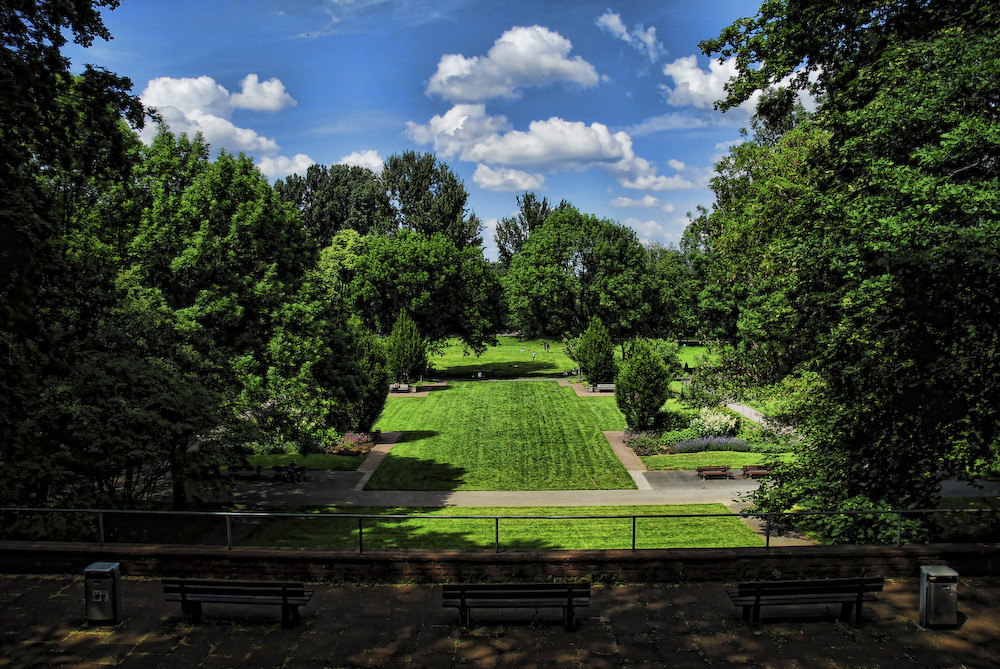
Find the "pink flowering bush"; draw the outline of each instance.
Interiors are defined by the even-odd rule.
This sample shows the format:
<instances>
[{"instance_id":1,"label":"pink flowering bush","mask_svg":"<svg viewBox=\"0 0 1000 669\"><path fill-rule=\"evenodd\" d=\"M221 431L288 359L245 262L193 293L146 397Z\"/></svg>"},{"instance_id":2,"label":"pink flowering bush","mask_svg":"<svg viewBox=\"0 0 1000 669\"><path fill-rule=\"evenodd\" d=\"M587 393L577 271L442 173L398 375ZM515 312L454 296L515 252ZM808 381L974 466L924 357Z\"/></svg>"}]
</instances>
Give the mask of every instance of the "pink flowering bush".
<instances>
[{"instance_id":1,"label":"pink flowering bush","mask_svg":"<svg viewBox=\"0 0 1000 669\"><path fill-rule=\"evenodd\" d=\"M369 453L375 444L372 435L365 433L348 432L341 436L332 444L327 446L323 449L325 453L339 455L360 455Z\"/></svg>"}]
</instances>

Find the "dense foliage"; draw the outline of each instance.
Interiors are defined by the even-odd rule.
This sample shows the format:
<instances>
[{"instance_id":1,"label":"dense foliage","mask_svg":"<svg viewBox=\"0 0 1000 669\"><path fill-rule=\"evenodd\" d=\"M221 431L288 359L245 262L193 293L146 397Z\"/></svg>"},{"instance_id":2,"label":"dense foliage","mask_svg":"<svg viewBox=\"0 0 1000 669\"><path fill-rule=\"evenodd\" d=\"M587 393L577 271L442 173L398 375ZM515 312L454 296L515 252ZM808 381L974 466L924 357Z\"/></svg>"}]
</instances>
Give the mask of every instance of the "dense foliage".
<instances>
[{"instance_id":1,"label":"dense foliage","mask_svg":"<svg viewBox=\"0 0 1000 669\"><path fill-rule=\"evenodd\" d=\"M741 69L723 106L734 105L791 74L797 86L811 86L819 96L819 110L808 119L795 111L790 96L771 96L758 118L758 132L721 164L715 183L717 206L698 223L715 261L714 282L736 311L736 352L718 377L754 385L807 378L810 408L797 413L798 425L810 446L755 496L758 510L935 506L942 478L965 475L982 461L996 457L1000 425L994 408L1000 400L1000 377L997 373L998 330L991 323L1000 305L1000 235L1000 120L997 108L1000 18L989 2L843 2L826 4L788 0L766 2L756 17L738 22L702 46L707 53L736 56ZM865 540L879 534L880 527L839 521L825 529L840 540Z\"/></svg>"}]
</instances>

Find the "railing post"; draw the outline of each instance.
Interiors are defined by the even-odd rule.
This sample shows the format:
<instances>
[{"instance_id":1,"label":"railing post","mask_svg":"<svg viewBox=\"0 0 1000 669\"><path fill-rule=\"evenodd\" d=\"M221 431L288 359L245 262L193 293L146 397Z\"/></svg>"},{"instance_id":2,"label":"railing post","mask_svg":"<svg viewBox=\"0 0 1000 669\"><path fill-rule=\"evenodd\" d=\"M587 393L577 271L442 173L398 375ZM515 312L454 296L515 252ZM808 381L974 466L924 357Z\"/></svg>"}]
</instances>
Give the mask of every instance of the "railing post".
<instances>
[{"instance_id":1,"label":"railing post","mask_svg":"<svg viewBox=\"0 0 1000 669\"><path fill-rule=\"evenodd\" d=\"M359 553L363 553L363 517L359 516L358 518L359 540Z\"/></svg>"},{"instance_id":2,"label":"railing post","mask_svg":"<svg viewBox=\"0 0 1000 669\"><path fill-rule=\"evenodd\" d=\"M897 546L902 546L902 541L901 537L902 535L902 515L903 515L901 511L897 511L897 538L896 542Z\"/></svg>"},{"instance_id":3,"label":"railing post","mask_svg":"<svg viewBox=\"0 0 1000 669\"><path fill-rule=\"evenodd\" d=\"M495 553L500 553L499 527L500 516L494 517L495 523Z\"/></svg>"},{"instance_id":4,"label":"railing post","mask_svg":"<svg viewBox=\"0 0 1000 669\"><path fill-rule=\"evenodd\" d=\"M105 541L104 518L103 511L98 511L99 537L99 542L101 547L105 547Z\"/></svg>"},{"instance_id":5,"label":"railing post","mask_svg":"<svg viewBox=\"0 0 1000 669\"><path fill-rule=\"evenodd\" d=\"M771 515L767 515L765 520L765 524L766 548L770 548L771 523Z\"/></svg>"},{"instance_id":6,"label":"railing post","mask_svg":"<svg viewBox=\"0 0 1000 669\"><path fill-rule=\"evenodd\" d=\"M226 523L227 549L232 550L232 532L231 521L232 517L228 513L225 517Z\"/></svg>"},{"instance_id":7,"label":"railing post","mask_svg":"<svg viewBox=\"0 0 1000 669\"><path fill-rule=\"evenodd\" d=\"M632 551L635 552L636 548L636 533L637 517L633 515L632 520Z\"/></svg>"}]
</instances>

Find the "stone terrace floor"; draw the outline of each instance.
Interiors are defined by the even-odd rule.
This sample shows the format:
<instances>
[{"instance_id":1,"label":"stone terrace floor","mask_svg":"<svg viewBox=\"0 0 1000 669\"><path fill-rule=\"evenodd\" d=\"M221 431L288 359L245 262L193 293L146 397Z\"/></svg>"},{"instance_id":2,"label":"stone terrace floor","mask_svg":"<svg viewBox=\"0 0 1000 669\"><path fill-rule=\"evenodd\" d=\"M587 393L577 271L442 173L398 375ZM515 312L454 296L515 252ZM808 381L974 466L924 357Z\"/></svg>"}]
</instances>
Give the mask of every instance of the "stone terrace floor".
<instances>
[{"instance_id":1,"label":"stone terrace floor","mask_svg":"<svg viewBox=\"0 0 1000 669\"><path fill-rule=\"evenodd\" d=\"M719 583L594 586L590 609L581 610L575 632L563 631L559 610L473 610L472 629L459 629L456 609L442 609L440 587L429 585L317 585L311 603L302 609L303 619L293 630L281 630L277 607L204 606L204 622L194 627L181 622L179 605L165 603L158 579L123 578L123 621L111 627L86 623L83 576L0 575L0 667L167 667L177 669L224 667L312 668L329 667L729 667L1000 667L1000 578L961 579L959 587L959 629L926 630L919 627L918 581L888 580L880 601L866 606L865 622L858 628L836 621L821 607L767 610L758 632L745 625Z\"/></svg>"}]
</instances>

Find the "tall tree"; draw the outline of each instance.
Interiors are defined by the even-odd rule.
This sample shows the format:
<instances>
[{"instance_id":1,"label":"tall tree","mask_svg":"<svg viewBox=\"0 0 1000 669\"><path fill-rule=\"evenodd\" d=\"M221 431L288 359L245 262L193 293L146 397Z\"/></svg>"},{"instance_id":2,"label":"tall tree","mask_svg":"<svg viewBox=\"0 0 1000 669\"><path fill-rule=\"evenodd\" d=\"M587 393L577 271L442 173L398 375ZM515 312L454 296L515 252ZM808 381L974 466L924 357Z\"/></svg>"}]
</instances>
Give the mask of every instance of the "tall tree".
<instances>
[{"instance_id":1,"label":"tall tree","mask_svg":"<svg viewBox=\"0 0 1000 669\"><path fill-rule=\"evenodd\" d=\"M997 271L1000 179L1000 122L995 105L1000 17L989 2L845 2L827 6L790 0L765 4L757 16L737 23L703 46L705 51L737 56L740 70L723 105L738 104L755 90L784 77L804 63L795 80L802 86L813 71L822 100L814 125L830 139L805 151L805 173L816 177L798 190L797 216L775 228L769 219L745 209L741 225L718 233L719 243L746 249L758 268L734 265L759 281L747 297L765 303L764 292L778 285L784 297L780 305L796 329L741 317L741 330L788 359L772 369L817 374L812 400L817 409L800 426L812 445L757 493L757 509L818 508L933 507L942 477L966 475L976 462L991 456L1000 437L1000 423L990 407L1000 401L996 329L988 326L989 314L999 308L1000 276ZM827 528L843 540L868 540L881 531L875 526L848 523ZM777 170L766 186L777 195L782 185ZM757 318L768 310L750 306Z\"/></svg>"},{"instance_id":2,"label":"tall tree","mask_svg":"<svg viewBox=\"0 0 1000 669\"><path fill-rule=\"evenodd\" d=\"M651 428L657 414L669 397L671 378L661 356L657 354L646 340L640 339L633 343L630 354L620 365L615 378L615 396L617 404L625 418L627 426L634 430L645 430Z\"/></svg>"},{"instance_id":3,"label":"tall tree","mask_svg":"<svg viewBox=\"0 0 1000 669\"><path fill-rule=\"evenodd\" d=\"M433 344L452 336L459 336L470 351L480 355L495 339L495 328L500 310L500 292L495 275L489 268L479 247L459 248L443 234L426 235L406 230L393 237L369 237L355 262L349 291L353 306L368 328L386 334L402 309L416 322L421 335Z\"/></svg>"},{"instance_id":4,"label":"tall tree","mask_svg":"<svg viewBox=\"0 0 1000 669\"><path fill-rule=\"evenodd\" d=\"M646 255L633 230L610 221L583 214L571 208L552 214L543 227L535 232L513 262L503 281L512 319L525 336L543 335L557 337L581 332L595 315L600 317L615 340L621 342L632 336L635 328L649 310L644 300Z\"/></svg>"},{"instance_id":5,"label":"tall tree","mask_svg":"<svg viewBox=\"0 0 1000 669\"><path fill-rule=\"evenodd\" d=\"M378 176L369 169L357 166L335 165L328 167L320 165L311 165L304 176L293 174L275 183L274 188L282 198L300 210L305 228L321 247L326 247L340 230L351 229L365 235L370 233L383 234L389 232L392 226L392 214L387 193Z\"/></svg>"},{"instance_id":6,"label":"tall tree","mask_svg":"<svg viewBox=\"0 0 1000 669\"><path fill-rule=\"evenodd\" d=\"M449 239L459 248L482 245L481 233L482 225L479 218L467 211L468 194L461 179L445 164L438 161L433 154L408 152L391 156L386 162L382 178L395 211L398 226L430 236L436 233L442 234Z\"/></svg>"},{"instance_id":7,"label":"tall tree","mask_svg":"<svg viewBox=\"0 0 1000 669\"><path fill-rule=\"evenodd\" d=\"M508 269L514 256L519 253L534 230L539 229L553 211L545 197L539 201L534 193L526 191L523 195L517 196L516 201L520 212L514 218L506 217L501 219L498 223L494 238L498 248L498 261L503 270Z\"/></svg>"},{"instance_id":8,"label":"tall tree","mask_svg":"<svg viewBox=\"0 0 1000 669\"><path fill-rule=\"evenodd\" d=\"M617 371L614 359L614 348L611 338L600 317L594 317L576 343L574 353L575 359L579 364L582 373L589 385L613 382Z\"/></svg>"}]
</instances>

